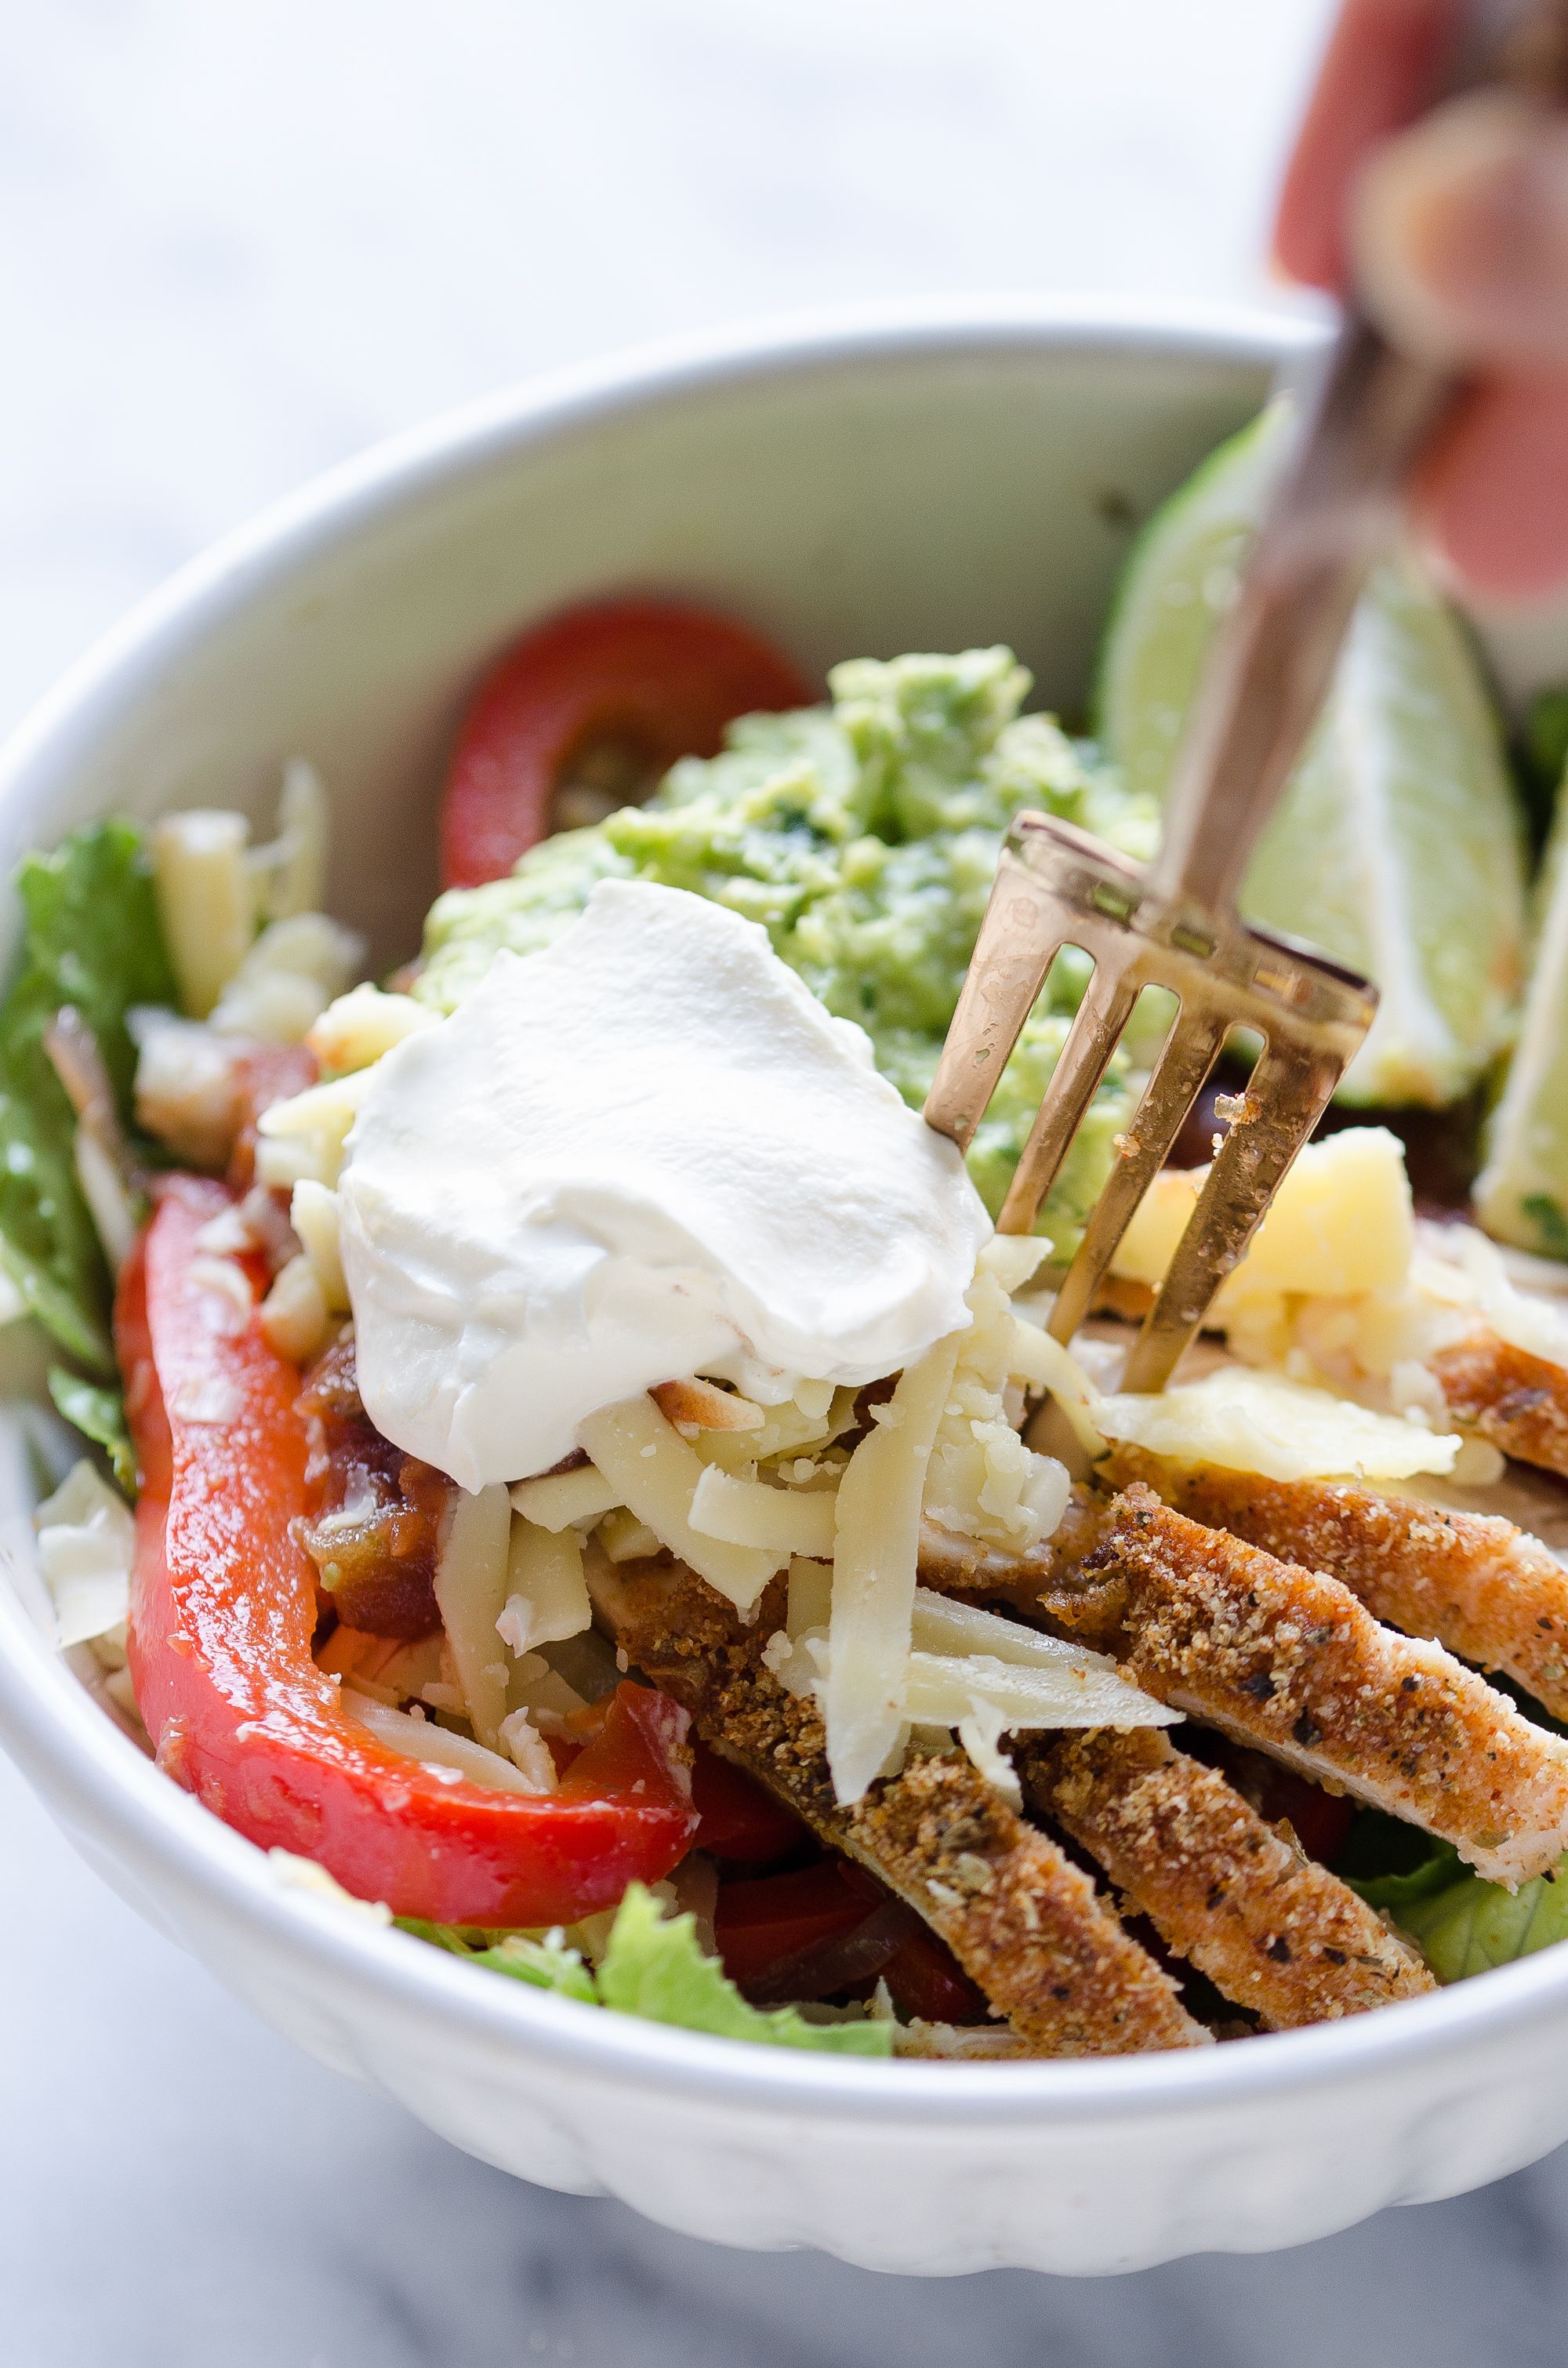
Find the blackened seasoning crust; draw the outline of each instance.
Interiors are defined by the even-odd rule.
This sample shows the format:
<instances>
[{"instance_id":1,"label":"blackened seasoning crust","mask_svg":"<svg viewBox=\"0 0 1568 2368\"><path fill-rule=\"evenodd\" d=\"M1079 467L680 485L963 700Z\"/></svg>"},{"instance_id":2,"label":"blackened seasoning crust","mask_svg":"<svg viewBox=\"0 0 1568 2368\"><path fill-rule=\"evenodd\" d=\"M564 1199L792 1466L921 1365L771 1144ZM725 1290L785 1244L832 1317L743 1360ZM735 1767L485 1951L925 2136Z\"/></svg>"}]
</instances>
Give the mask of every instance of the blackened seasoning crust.
<instances>
[{"instance_id":1,"label":"blackened seasoning crust","mask_svg":"<svg viewBox=\"0 0 1568 2368\"><path fill-rule=\"evenodd\" d=\"M1208 2044L1210 2034L1183 2010L1176 1987L1052 1839L1018 1816L960 1752L911 1759L900 1776L877 1782L855 1807L840 1808L831 1789L821 1719L812 1702L789 1694L762 1660L763 1647L782 1619L783 1589L776 1583L751 1625L683 1565L665 1562L612 1566L596 1557L589 1571L597 1609L633 1663L688 1709L702 1738L769 1786L830 1843L869 1868L926 1918L1034 2055L1082 2055Z\"/></svg>"},{"instance_id":2,"label":"blackened seasoning crust","mask_svg":"<svg viewBox=\"0 0 1568 2368\"><path fill-rule=\"evenodd\" d=\"M1105 1538L1088 1559L1125 1588L1119 1638L1105 1640L1144 1690L1303 1771L1445 1838L1487 1879L1512 1885L1545 1872L1568 1846L1568 1744L1528 1722L1508 1701L1438 1645L1382 1628L1339 1580L1290 1564L1166 1508L1148 1487L1136 1484L1115 1500Z\"/></svg>"},{"instance_id":3,"label":"blackened seasoning crust","mask_svg":"<svg viewBox=\"0 0 1568 2368\"><path fill-rule=\"evenodd\" d=\"M1119 1733L1104 1730L1020 1738L1013 1755L1029 1805L1060 1824L1104 1869L1130 1907L1148 1917L1166 1944L1209 1976L1226 1998L1255 2012L1267 2030L1290 2028L1354 2014L1436 1987L1417 1952L1391 1932L1349 1887L1305 1855L1288 1827L1268 1824L1218 1771L1174 1748L1165 1731L1150 1728Z\"/></svg>"},{"instance_id":4,"label":"blackened seasoning crust","mask_svg":"<svg viewBox=\"0 0 1568 2368\"><path fill-rule=\"evenodd\" d=\"M1463 1658L1506 1672L1557 1716L1568 1718L1568 1570L1540 1541L1496 1516L1450 1510L1349 1481L1283 1481L1176 1462L1120 1445L1108 1467L1118 1485L1143 1480L1172 1508L1212 1529L1221 1529L1290 1563L1328 1573L1348 1586L1375 1617L1411 1634L1432 1637Z\"/></svg>"}]
</instances>

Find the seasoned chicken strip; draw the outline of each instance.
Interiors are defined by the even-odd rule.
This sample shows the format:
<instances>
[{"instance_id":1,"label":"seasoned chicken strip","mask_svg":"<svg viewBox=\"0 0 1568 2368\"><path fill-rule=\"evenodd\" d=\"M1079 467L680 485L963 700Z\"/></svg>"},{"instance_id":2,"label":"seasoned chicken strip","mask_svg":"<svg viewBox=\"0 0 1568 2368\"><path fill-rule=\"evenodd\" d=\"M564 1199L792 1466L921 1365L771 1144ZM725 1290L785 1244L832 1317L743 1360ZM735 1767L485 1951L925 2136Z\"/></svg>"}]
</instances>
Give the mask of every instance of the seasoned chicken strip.
<instances>
[{"instance_id":1,"label":"seasoned chicken strip","mask_svg":"<svg viewBox=\"0 0 1568 2368\"><path fill-rule=\"evenodd\" d=\"M1003 1598L1031 1612L1039 1596L1076 1567L1096 1541L1105 1518L1106 1495L1085 1484L1074 1484L1063 1516L1053 1534L1022 1554L957 1533L925 1517L920 1526L918 1552L919 1577L924 1584L948 1594Z\"/></svg>"},{"instance_id":2,"label":"seasoned chicken strip","mask_svg":"<svg viewBox=\"0 0 1568 2368\"><path fill-rule=\"evenodd\" d=\"M1152 1728L1119 1733L1108 1730L1020 1738L1012 1755L1030 1806L1057 1822L1095 1858L1132 1907L1148 1917L1167 1944L1208 1975L1227 1998L1256 2012L1267 2029L1291 2028L1356 2013L1437 1987L1417 1952L1390 1931L1348 1886L1304 1855L1289 1831L1267 1824L1220 1773L1175 1748L1162 1730Z\"/></svg>"},{"instance_id":3,"label":"seasoned chicken strip","mask_svg":"<svg viewBox=\"0 0 1568 2368\"><path fill-rule=\"evenodd\" d=\"M812 1703L790 1695L762 1661L763 1645L782 1622L783 1590L776 1581L751 1626L682 1565L608 1563L589 1558L595 1607L631 1661L688 1709L703 1739L766 1783L834 1847L858 1860L926 1918L1034 2054L1061 2057L1209 2044L1211 2035L1181 2008L1176 1986L1128 1933L1088 1880L1049 1838L1018 1816L960 1754L912 1759L900 1777L881 1781L853 1809L840 1809L832 1792L821 1720Z\"/></svg>"},{"instance_id":4,"label":"seasoned chicken strip","mask_svg":"<svg viewBox=\"0 0 1568 2368\"><path fill-rule=\"evenodd\" d=\"M1506 1342L1488 1329L1477 1329L1428 1360L1454 1420L1478 1431L1507 1454L1568 1477L1568 1371Z\"/></svg>"},{"instance_id":5,"label":"seasoned chicken strip","mask_svg":"<svg viewBox=\"0 0 1568 2368\"><path fill-rule=\"evenodd\" d=\"M1568 1718L1568 1570L1547 1547L1504 1519L1443 1508L1347 1481L1280 1482L1253 1474L1181 1463L1135 1448L1118 1446L1108 1467L1118 1486L1142 1480L1169 1506L1210 1528L1224 1530L1283 1560L1330 1574L1346 1585L1377 1619L1415 1635L1434 1638L1468 1660L1506 1672L1559 1717Z\"/></svg>"},{"instance_id":6,"label":"seasoned chicken strip","mask_svg":"<svg viewBox=\"0 0 1568 2368\"><path fill-rule=\"evenodd\" d=\"M1435 1643L1401 1636L1379 1624L1339 1580L1298 1567L1164 1507L1150 1488L1137 1483L1115 1500L1108 1532L1085 1560L1085 1572L1117 1577L1124 1587L1119 1637L1106 1633L1103 1607L1079 1629L1122 1658L1130 1676L1153 1694L1322 1781L1446 1838L1483 1877L1513 1886L1547 1870L1568 1847L1568 1744L1531 1725L1503 1697Z\"/></svg>"}]
</instances>

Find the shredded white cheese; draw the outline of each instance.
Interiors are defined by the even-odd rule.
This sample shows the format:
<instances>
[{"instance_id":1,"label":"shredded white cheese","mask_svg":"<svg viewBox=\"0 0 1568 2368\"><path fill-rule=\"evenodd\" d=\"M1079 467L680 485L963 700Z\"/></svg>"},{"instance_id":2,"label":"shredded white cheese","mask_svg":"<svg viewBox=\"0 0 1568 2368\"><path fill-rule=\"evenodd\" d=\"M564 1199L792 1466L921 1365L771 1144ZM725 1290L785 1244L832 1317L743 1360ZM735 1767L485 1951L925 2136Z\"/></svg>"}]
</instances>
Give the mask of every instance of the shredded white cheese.
<instances>
[{"instance_id":1,"label":"shredded white cheese","mask_svg":"<svg viewBox=\"0 0 1568 2368\"><path fill-rule=\"evenodd\" d=\"M132 1248L140 1226L121 1167L86 1121L78 1122L74 1133L74 1167L110 1270L118 1278Z\"/></svg>"},{"instance_id":2,"label":"shredded white cheese","mask_svg":"<svg viewBox=\"0 0 1568 2368\"><path fill-rule=\"evenodd\" d=\"M38 1506L34 1517L40 1562L55 1610L58 1642L62 1648L124 1631L134 1556L135 1525L130 1508L87 1459L81 1459L52 1495Z\"/></svg>"},{"instance_id":3,"label":"shredded white cheese","mask_svg":"<svg viewBox=\"0 0 1568 2368\"><path fill-rule=\"evenodd\" d=\"M754 1547L783 1555L825 1556L834 1553L836 1491L780 1488L758 1480L738 1479L713 1466L703 1470L695 1489L688 1516L692 1527L703 1534L736 1545Z\"/></svg>"},{"instance_id":4,"label":"shredded white cheese","mask_svg":"<svg viewBox=\"0 0 1568 2368\"><path fill-rule=\"evenodd\" d=\"M320 912L301 912L270 923L252 944L212 1008L209 1021L215 1030L281 1044L298 1043L360 965L367 947L362 938Z\"/></svg>"},{"instance_id":5,"label":"shredded white cheese","mask_svg":"<svg viewBox=\"0 0 1568 2368\"><path fill-rule=\"evenodd\" d=\"M295 1184L290 1203L290 1223L314 1270L326 1307L335 1314L347 1313L349 1305L339 1251L339 1210L335 1192L319 1181L306 1178Z\"/></svg>"},{"instance_id":6,"label":"shredded white cheese","mask_svg":"<svg viewBox=\"0 0 1568 2368\"><path fill-rule=\"evenodd\" d=\"M501 1725L500 1737L512 1760L537 1793L546 1794L555 1791L558 1779L554 1762L544 1736L538 1731L527 1708L510 1713Z\"/></svg>"},{"instance_id":7,"label":"shredded white cheese","mask_svg":"<svg viewBox=\"0 0 1568 2368\"><path fill-rule=\"evenodd\" d=\"M278 1273L261 1306L259 1323L266 1338L279 1354L301 1365L315 1356L325 1343L331 1327L329 1308L318 1269L311 1258L302 1252L290 1259Z\"/></svg>"},{"instance_id":8,"label":"shredded white cheese","mask_svg":"<svg viewBox=\"0 0 1568 2368\"><path fill-rule=\"evenodd\" d=\"M472 1724L481 1744L494 1748L508 1707L506 1656L496 1629L508 1595L511 1510L506 1488L494 1484L474 1495L460 1493L452 1508L435 1573L435 1595Z\"/></svg>"},{"instance_id":9,"label":"shredded white cheese","mask_svg":"<svg viewBox=\"0 0 1568 2368\"><path fill-rule=\"evenodd\" d=\"M769 1580L788 1559L788 1553L724 1543L693 1526L689 1512L705 1469L694 1447L684 1440L645 1394L589 1416L579 1427L579 1442L615 1493L616 1498L669 1550L697 1572L744 1614L752 1610Z\"/></svg>"},{"instance_id":10,"label":"shredded white cheese","mask_svg":"<svg viewBox=\"0 0 1568 2368\"><path fill-rule=\"evenodd\" d=\"M376 1070L369 1068L317 1085L291 1098L273 1103L257 1120L256 1178L265 1186L291 1186L305 1178L335 1188L342 1168L347 1138L367 1096Z\"/></svg>"},{"instance_id":11,"label":"shredded white cheese","mask_svg":"<svg viewBox=\"0 0 1568 2368\"><path fill-rule=\"evenodd\" d=\"M518 1658L541 1644L562 1641L584 1632L591 1623L591 1611L579 1538L569 1526L553 1532L519 1517L513 1520L508 1561L506 1604L496 1622L497 1633Z\"/></svg>"},{"instance_id":12,"label":"shredded white cheese","mask_svg":"<svg viewBox=\"0 0 1568 2368\"><path fill-rule=\"evenodd\" d=\"M1383 1480L1451 1472L1460 1443L1456 1435L1436 1435L1420 1424L1376 1412L1273 1372L1226 1365L1198 1382L1152 1395L1121 1395L1102 1397L1094 1417L1104 1435L1171 1458L1261 1474L1280 1481L1356 1474Z\"/></svg>"},{"instance_id":13,"label":"shredded white cheese","mask_svg":"<svg viewBox=\"0 0 1568 2368\"><path fill-rule=\"evenodd\" d=\"M388 993L366 982L335 999L310 1026L304 1040L324 1074L347 1073L369 1067L407 1037L438 1024L437 1015L410 996Z\"/></svg>"},{"instance_id":14,"label":"shredded white cheese","mask_svg":"<svg viewBox=\"0 0 1568 2368\"><path fill-rule=\"evenodd\" d=\"M514 1793L535 1793L539 1788L511 1759L432 1721L381 1704L349 1682L344 1685L340 1697L342 1709L383 1746L429 1767L442 1782L468 1781L489 1789Z\"/></svg>"},{"instance_id":15,"label":"shredded white cheese","mask_svg":"<svg viewBox=\"0 0 1568 2368\"><path fill-rule=\"evenodd\" d=\"M336 1908L346 1910L378 1926L387 1927L392 1923L392 1908L385 1903L362 1900L349 1892L320 1863L274 1846L267 1852L268 1867L274 1882L283 1888L301 1893Z\"/></svg>"},{"instance_id":16,"label":"shredded white cheese","mask_svg":"<svg viewBox=\"0 0 1568 2368\"><path fill-rule=\"evenodd\" d=\"M245 864L253 881L258 912L266 921L282 920L297 914L318 911L324 904L330 830L330 810L324 784L313 765L297 757L285 764L273 841L248 852Z\"/></svg>"},{"instance_id":17,"label":"shredded white cheese","mask_svg":"<svg viewBox=\"0 0 1568 2368\"><path fill-rule=\"evenodd\" d=\"M553 1533L579 1524L591 1524L614 1508L619 1501L613 1487L591 1463L563 1473L549 1474L517 1484L510 1492L513 1508L529 1522Z\"/></svg>"},{"instance_id":18,"label":"shredded white cheese","mask_svg":"<svg viewBox=\"0 0 1568 2368\"><path fill-rule=\"evenodd\" d=\"M1080 1445L1093 1460L1105 1453L1105 1440L1096 1422L1100 1395L1081 1362L1037 1324L1015 1315L1010 1360L1012 1372L1033 1389L1048 1392L1060 1407Z\"/></svg>"},{"instance_id":19,"label":"shredded white cheese","mask_svg":"<svg viewBox=\"0 0 1568 2368\"><path fill-rule=\"evenodd\" d=\"M951 1334L906 1367L890 1401L876 1409L873 1428L853 1454L839 1487L830 1625L830 1663L823 1703L828 1760L837 1799L846 1806L858 1799L902 1746L903 1688L916 1580L919 1528L927 1466L953 1379L960 1335Z\"/></svg>"},{"instance_id":20,"label":"shredded white cheese","mask_svg":"<svg viewBox=\"0 0 1568 2368\"><path fill-rule=\"evenodd\" d=\"M1071 1480L1062 1464L1033 1452L1020 1438L1014 1417L1021 1408L1021 1395L1008 1389L1017 1360L1017 1322L997 1271L997 1245L988 1245L966 1301L973 1321L960 1337L953 1379L938 1428L927 1475L925 1503L926 1515L950 1532L980 1538L1015 1553L1026 1552L1058 1526L1067 1503ZM1007 1249L1029 1253L1006 1261L1008 1272L1029 1272L1042 1245L1007 1241Z\"/></svg>"},{"instance_id":21,"label":"shredded white cheese","mask_svg":"<svg viewBox=\"0 0 1568 2368\"><path fill-rule=\"evenodd\" d=\"M249 833L244 816L233 812L194 810L165 815L151 833L153 882L161 925L185 1014L192 1019L205 1019L243 962L255 934L256 919L255 890L245 859Z\"/></svg>"}]
</instances>

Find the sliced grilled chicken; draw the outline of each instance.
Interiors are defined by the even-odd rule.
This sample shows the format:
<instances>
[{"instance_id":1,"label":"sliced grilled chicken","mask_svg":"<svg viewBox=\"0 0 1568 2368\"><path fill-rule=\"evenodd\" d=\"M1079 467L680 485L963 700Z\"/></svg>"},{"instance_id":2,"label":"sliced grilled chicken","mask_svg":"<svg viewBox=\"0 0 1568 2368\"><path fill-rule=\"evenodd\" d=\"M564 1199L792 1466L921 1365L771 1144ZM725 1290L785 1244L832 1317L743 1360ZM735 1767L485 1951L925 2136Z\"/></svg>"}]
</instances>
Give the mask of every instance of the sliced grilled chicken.
<instances>
[{"instance_id":1,"label":"sliced grilled chicken","mask_svg":"<svg viewBox=\"0 0 1568 2368\"><path fill-rule=\"evenodd\" d=\"M1382 1628L1341 1581L1296 1566L1165 1508L1150 1488L1136 1483L1115 1500L1105 1536L1085 1559L1085 1573L1120 1582L1119 1630L1109 1630L1103 1600L1075 1629L1121 1657L1131 1676L1152 1694L1330 1784L1450 1840L1483 1877L1513 1886L1547 1870L1568 1847L1568 1744L1531 1725L1502 1696L1438 1645Z\"/></svg>"},{"instance_id":2,"label":"sliced grilled chicken","mask_svg":"<svg viewBox=\"0 0 1568 2368\"><path fill-rule=\"evenodd\" d=\"M1568 1371L1512 1345L1487 1329L1479 1329L1436 1354L1429 1361L1454 1420L1476 1430L1509 1455L1568 1477Z\"/></svg>"},{"instance_id":3,"label":"sliced grilled chicken","mask_svg":"<svg viewBox=\"0 0 1568 2368\"><path fill-rule=\"evenodd\" d=\"M1541 1542L1500 1518L1447 1509L1346 1481L1279 1482L1251 1474L1180 1463L1134 1448L1118 1447L1108 1466L1116 1486L1147 1482L1165 1504L1209 1527L1226 1531L1285 1561L1328 1573L1346 1585L1375 1617L1413 1635L1432 1637L1470 1661L1506 1672L1559 1717L1568 1718L1568 1570Z\"/></svg>"},{"instance_id":4,"label":"sliced grilled chicken","mask_svg":"<svg viewBox=\"0 0 1568 2368\"><path fill-rule=\"evenodd\" d=\"M1074 1485L1064 1514L1054 1533L1022 1554L953 1531L926 1517L921 1523L918 1550L920 1580L940 1592L1005 1599L1032 1612L1040 1596L1076 1569L1098 1538L1105 1516L1106 1495L1085 1482Z\"/></svg>"},{"instance_id":5,"label":"sliced grilled chicken","mask_svg":"<svg viewBox=\"0 0 1568 2368\"><path fill-rule=\"evenodd\" d=\"M1220 1773L1176 1748L1161 1730L1152 1729L1022 1737L1012 1755L1030 1806L1062 1826L1101 1865L1125 1900L1151 1921L1170 1947L1206 1974L1228 1999L1255 2012L1266 2027L1277 2031L1344 2017L1435 1987L1423 1960L1342 1882L1305 1856L1289 1830L1267 1824Z\"/></svg>"},{"instance_id":6,"label":"sliced grilled chicken","mask_svg":"<svg viewBox=\"0 0 1568 2368\"><path fill-rule=\"evenodd\" d=\"M1033 2054L1058 2057L1208 2044L1211 2035L1181 2007L1176 1988L1053 1841L1015 1813L960 1753L912 1758L901 1776L879 1782L855 1807L843 1810L833 1796L821 1721L812 1703L790 1695L762 1661L764 1645L782 1622L783 1590L776 1584L751 1626L683 1565L662 1563L611 1565L591 1556L590 1583L597 1613L631 1661L689 1710L699 1733L715 1748L766 1783L830 1844L863 1863L926 1918Z\"/></svg>"}]
</instances>

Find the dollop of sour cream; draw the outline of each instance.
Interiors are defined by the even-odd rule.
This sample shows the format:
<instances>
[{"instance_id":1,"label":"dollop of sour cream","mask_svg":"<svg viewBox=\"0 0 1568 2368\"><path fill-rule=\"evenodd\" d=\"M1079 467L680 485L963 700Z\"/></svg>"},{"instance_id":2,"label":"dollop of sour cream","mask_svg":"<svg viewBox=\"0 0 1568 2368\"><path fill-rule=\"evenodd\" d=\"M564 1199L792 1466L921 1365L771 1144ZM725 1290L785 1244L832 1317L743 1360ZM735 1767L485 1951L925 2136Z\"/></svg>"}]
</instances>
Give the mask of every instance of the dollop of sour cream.
<instances>
[{"instance_id":1,"label":"dollop of sour cream","mask_svg":"<svg viewBox=\"0 0 1568 2368\"><path fill-rule=\"evenodd\" d=\"M388 1438L471 1490L547 1470L572 1450L584 1418L665 1380L700 1372L777 1403L804 1376L855 1386L894 1371L970 1318L963 1301L990 1224L955 1146L926 1126L874 1068L864 1031L829 1015L771 949L763 928L699 896L645 882L600 883L580 918L552 948L524 959L504 952L457 1013L384 1055L349 1138L340 1189L343 1263L356 1324L359 1388L369 1417Z\"/></svg>"}]
</instances>

